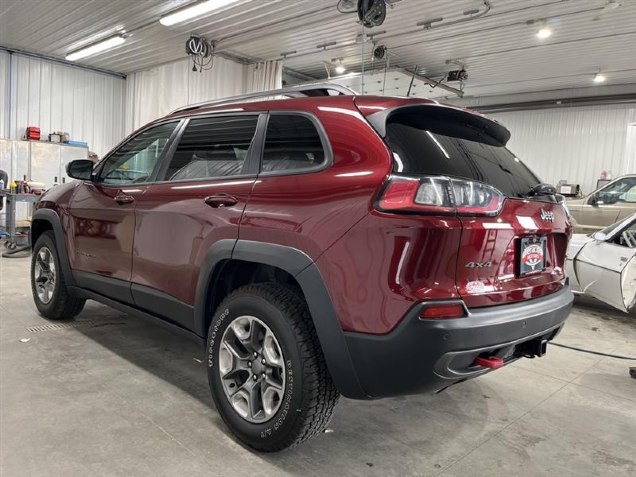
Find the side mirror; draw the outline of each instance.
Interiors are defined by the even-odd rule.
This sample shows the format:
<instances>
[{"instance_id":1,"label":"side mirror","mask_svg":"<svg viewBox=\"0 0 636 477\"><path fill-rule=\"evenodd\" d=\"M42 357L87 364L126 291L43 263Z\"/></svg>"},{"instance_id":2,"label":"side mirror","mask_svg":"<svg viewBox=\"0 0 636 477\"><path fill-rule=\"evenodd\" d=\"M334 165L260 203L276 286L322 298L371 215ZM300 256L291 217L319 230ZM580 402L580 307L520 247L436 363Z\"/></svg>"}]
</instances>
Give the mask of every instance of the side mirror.
<instances>
[{"instance_id":1,"label":"side mirror","mask_svg":"<svg viewBox=\"0 0 636 477\"><path fill-rule=\"evenodd\" d=\"M598 205L598 198L597 194L593 194L590 198L588 202L589 205L596 206Z\"/></svg>"},{"instance_id":2,"label":"side mirror","mask_svg":"<svg viewBox=\"0 0 636 477\"><path fill-rule=\"evenodd\" d=\"M94 165L93 162L87 159L81 159L70 161L66 166L66 171L68 176L75 179L84 180L91 180Z\"/></svg>"},{"instance_id":3,"label":"side mirror","mask_svg":"<svg viewBox=\"0 0 636 477\"><path fill-rule=\"evenodd\" d=\"M599 231L599 232L594 233L593 238L598 242L604 242L606 238L606 234L602 232Z\"/></svg>"}]
</instances>

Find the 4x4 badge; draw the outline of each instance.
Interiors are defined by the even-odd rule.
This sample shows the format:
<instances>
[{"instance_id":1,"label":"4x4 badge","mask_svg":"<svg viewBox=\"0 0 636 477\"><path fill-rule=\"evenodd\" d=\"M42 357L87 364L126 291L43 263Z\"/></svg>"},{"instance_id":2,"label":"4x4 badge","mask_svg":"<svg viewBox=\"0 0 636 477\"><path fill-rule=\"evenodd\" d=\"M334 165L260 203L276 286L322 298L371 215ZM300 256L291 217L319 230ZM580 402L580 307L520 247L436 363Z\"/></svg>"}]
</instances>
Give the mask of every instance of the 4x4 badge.
<instances>
[{"instance_id":1,"label":"4x4 badge","mask_svg":"<svg viewBox=\"0 0 636 477\"><path fill-rule=\"evenodd\" d=\"M541 208L540 212L540 216L542 220L552 222L554 222L554 213L551 211L547 211L542 208Z\"/></svg>"},{"instance_id":2,"label":"4x4 badge","mask_svg":"<svg viewBox=\"0 0 636 477\"><path fill-rule=\"evenodd\" d=\"M465 265L466 268L478 269L483 268L488 268L492 267L492 262L488 261L489 262L470 262Z\"/></svg>"}]
</instances>

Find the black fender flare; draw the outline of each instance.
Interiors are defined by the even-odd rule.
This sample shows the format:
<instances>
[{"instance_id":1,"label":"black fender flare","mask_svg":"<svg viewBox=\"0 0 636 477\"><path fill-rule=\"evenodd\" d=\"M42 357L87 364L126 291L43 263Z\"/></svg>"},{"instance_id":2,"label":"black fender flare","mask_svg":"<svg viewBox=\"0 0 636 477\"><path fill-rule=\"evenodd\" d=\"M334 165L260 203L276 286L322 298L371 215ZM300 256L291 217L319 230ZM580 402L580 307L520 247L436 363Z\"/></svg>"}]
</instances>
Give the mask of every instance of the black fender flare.
<instances>
[{"instance_id":1,"label":"black fender flare","mask_svg":"<svg viewBox=\"0 0 636 477\"><path fill-rule=\"evenodd\" d=\"M59 215L53 209L40 208L33 213L32 220L32 225L37 221L43 221L50 224L54 234L58 255L63 271L65 279L67 285L72 287L76 285L73 276L70 265L70 262L64 238L64 232ZM32 239L32 247L36 244Z\"/></svg>"},{"instance_id":2,"label":"black fender flare","mask_svg":"<svg viewBox=\"0 0 636 477\"><path fill-rule=\"evenodd\" d=\"M196 294L194 313L194 331L201 336L206 336L206 304L210 289L214 284L217 265L224 260L239 260L278 267L295 278L302 289L323 353L328 369L339 392L346 397L357 399L365 399L369 397L360 385L344 334L331 299L319 269L310 257L300 250L287 246L244 240L229 240L217 241L208 251L202 264Z\"/></svg>"}]
</instances>

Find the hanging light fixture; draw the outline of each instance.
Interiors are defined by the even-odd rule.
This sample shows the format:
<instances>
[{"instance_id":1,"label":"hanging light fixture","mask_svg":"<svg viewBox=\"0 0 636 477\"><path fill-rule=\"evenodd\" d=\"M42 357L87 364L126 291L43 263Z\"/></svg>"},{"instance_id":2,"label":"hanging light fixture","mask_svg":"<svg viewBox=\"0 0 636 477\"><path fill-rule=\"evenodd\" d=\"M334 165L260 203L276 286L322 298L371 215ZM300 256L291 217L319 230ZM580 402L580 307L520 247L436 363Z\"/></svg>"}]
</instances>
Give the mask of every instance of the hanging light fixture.
<instances>
[{"instance_id":1,"label":"hanging light fixture","mask_svg":"<svg viewBox=\"0 0 636 477\"><path fill-rule=\"evenodd\" d=\"M343 74L346 72L346 68L343 64L342 60L341 58L337 60L337 63L334 70L335 70L336 74L342 75Z\"/></svg>"},{"instance_id":2,"label":"hanging light fixture","mask_svg":"<svg viewBox=\"0 0 636 477\"><path fill-rule=\"evenodd\" d=\"M536 34L539 39L546 39L552 36L553 32L553 31L549 26L545 25L538 30Z\"/></svg>"},{"instance_id":3,"label":"hanging light fixture","mask_svg":"<svg viewBox=\"0 0 636 477\"><path fill-rule=\"evenodd\" d=\"M596 73L593 79L594 82L599 84L605 82L607 78L604 74L599 71L599 72Z\"/></svg>"},{"instance_id":4,"label":"hanging light fixture","mask_svg":"<svg viewBox=\"0 0 636 477\"><path fill-rule=\"evenodd\" d=\"M536 31L536 36L540 39L546 39L552 36L553 32L552 28L548 25L548 19L542 18L544 19L535 19L529 20L525 23L529 26L538 27Z\"/></svg>"}]
</instances>

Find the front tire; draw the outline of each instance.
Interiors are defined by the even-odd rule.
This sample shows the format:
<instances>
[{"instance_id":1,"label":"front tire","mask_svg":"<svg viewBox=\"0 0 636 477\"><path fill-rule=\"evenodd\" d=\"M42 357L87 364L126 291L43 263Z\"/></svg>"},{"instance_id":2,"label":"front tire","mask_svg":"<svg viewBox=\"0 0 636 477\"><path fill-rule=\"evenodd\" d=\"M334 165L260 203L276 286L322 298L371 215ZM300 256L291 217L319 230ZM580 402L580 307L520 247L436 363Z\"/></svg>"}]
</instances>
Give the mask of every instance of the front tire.
<instances>
[{"instance_id":1,"label":"front tire","mask_svg":"<svg viewBox=\"0 0 636 477\"><path fill-rule=\"evenodd\" d=\"M81 312L85 304L85 300L73 297L69 293L66 283L66 278L62 269L53 234L49 231L45 231L39 237L33 249L31 264L31 287L35 304L40 314L44 317L52 320L71 319Z\"/></svg>"},{"instance_id":2,"label":"front tire","mask_svg":"<svg viewBox=\"0 0 636 477\"><path fill-rule=\"evenodd\" d=\"M329 422L339 395L331 379L305 302L295 290L272 283L243 286L229 295L215 311L208 333L208 379L216 407L227 426L242 442L259 451L274 452L296 445L322 432Z\"/></svg>"}]
</instances>

